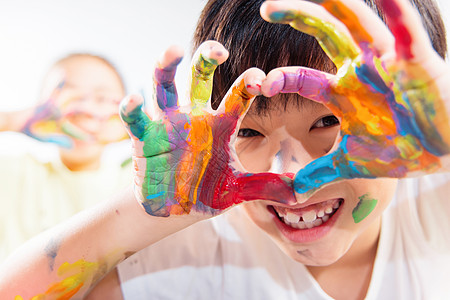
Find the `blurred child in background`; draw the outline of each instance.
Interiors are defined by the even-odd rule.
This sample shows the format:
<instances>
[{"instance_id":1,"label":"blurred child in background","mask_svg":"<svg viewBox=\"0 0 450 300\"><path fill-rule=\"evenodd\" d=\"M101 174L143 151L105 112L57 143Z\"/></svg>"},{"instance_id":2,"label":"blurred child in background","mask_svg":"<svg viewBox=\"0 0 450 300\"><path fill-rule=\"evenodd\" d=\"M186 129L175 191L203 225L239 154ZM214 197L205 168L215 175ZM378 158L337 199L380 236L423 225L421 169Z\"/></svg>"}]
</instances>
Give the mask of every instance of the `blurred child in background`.
<instances>
[{"instance_id":1,"label":"blurred child in background","mask_svg":"<svg viewBox=\"0 0 450 300\"><path fill-rule=\"evenodd\" d=\"M102 155L107 145L125 139L126 135L118 115L118 105L125 92L124 84L120 75L110 62L101 57L88 54L72 54L60 60L53 65L44 80L39 105L25 110L0 113L0 131L22 132L42 142L56 144L59 155L47 161L41 159L30 149L20 153L4 154L0 156L0 201L2 208L0 214L0 260L22 243L39 232L58 223L77 212L91 206L125 186L131 180L130 163L123 166L118 163L102 163Z\"/></svg>"}]
</instances>

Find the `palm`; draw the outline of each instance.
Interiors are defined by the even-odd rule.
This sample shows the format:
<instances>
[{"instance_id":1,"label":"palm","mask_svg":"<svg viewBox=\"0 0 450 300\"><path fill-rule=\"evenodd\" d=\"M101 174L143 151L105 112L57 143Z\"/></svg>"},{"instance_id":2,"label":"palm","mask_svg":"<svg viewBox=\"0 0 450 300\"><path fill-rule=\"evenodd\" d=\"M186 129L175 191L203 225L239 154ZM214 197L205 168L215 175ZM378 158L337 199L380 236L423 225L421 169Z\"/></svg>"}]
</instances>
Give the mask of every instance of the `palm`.
<instances>
[{"instance_id":1,"label":"palm","mask_svg":"<svg viewBox=\"0 0 450 300\"><path fill-rule=\"evenodd\" d=\"M296 192L303 193L318 188L323 184L346 178L403 177L422 172L432 172L440 168L440 156L450 153L450 133L445 100L445 86L450 74L445 64L432 49L422 28L415 28L398 15L387 15L394 34L399 34L396 41L392 34L372 12L359 1L345 0L339 2L326 0L320 3L331 14L314 11L314 4L280 3L271 6L267 18L275 16L274 12L283 11L283 18L274 21L287 23L298 29L316 36L325 51L338 68L337 76L305 68L282 68L286 88L280 92L297 92L301 95L324 104L341 120L340 140L336 150L329 154L316 160L297 173L295 181ZM369 20L370 28L364 27L356 17L362 15ZM405 42L405 35L411 35L411 41ZM385 0L384 5L396 5ZM293 77L297 82L288 83ZM285 76L294 72L297 76ZM309 16L308 9L314 14Z\"/></svg>"},{"instance_id":2,"label":"palm","mask_svg":"<svg viewBox=\"0 0 450 300\"><path fill-rule=\"evenodd\" d=\"M202 56L198 56L195 67L203 73L194 78L191 94L191 105L179 107L173 80L176 64L171 64L155 71L155 112L149 115L142 110L143 98L130 98L121 104L121 116L127 126L134 146L135 180L135 192L148 214L158 216L168 216L172 214L187 214L193 211L209 215L214 215L235 204L248 200L264 199L282 202L295 201L289 178L285 176L273 174L246 174L235 158L231 146L236 134L236 126L250 105L255 95L249 93L246 87L253 86L246 81L245 72L236 82L225 98L220 107L215 111L211 109L205 95L209 98L209 93L199 89L210 88L213 74L210 69L216 66L217 62L209 62ZM260 70L250 70L246 74L256 73L261 77ZM223 47L218 45L220 53L224 53ZM201 78L206 78L206 82L200 82ZM205 76L205 69L209 70Z\"/></svg>"},{"instance_id":3,"label":"palm","mask_svg":"<svg viewBox=\"0 0 450 300\"><path fill-rule=\"evenodd\" d=\"M228 143L233 132L235 124L224 125L231 122L222 117L209 114L195 116L191 114L181 113L176 109L171 111L165 119L159 122L153 122L148 126L153 128L147 132L142 142L144 155L141 159L146 160L146 174L141 174L145 177L143 190L144 198L151 199L164 195L164 201L154 202L149 202L149 208L152 212L157 210L171 202L170 209L173 214L177 208L187 212L194 206L201 206L205 204L213 209L224 208L213 204L215 194L221 193L215 190L234 175L229 163L231 159ZM195 207L200 210L206 208Z\"/></svg>"}]
</instances>

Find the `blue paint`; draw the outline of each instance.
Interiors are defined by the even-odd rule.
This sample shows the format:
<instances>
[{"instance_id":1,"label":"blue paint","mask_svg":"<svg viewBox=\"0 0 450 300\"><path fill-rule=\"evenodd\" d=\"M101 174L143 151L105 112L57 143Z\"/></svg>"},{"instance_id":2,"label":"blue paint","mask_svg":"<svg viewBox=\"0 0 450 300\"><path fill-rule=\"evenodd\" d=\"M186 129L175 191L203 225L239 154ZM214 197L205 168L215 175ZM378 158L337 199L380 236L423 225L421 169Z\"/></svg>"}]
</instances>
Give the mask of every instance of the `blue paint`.
<instances>
[{"instance_id":1,"label":"blue paint","mask_svg":"<svg viewBox=\"0 0 450 300\"><path fill-rule=\"evenodd\" d=\"M167 192L164 191L160 192L156 194L149 195L145 198L149 200L150 199L154 199L159 197L165 195L165 193Z\"/></svg>"},{"instance_id":2,"label":"blue paint","mask_svg":"<svg viewBox=\"0 0 450 300\"><path fill-rule=\"evenodd\" d=\"M347 141L350 136L347 135L343 137L338 149L334 152L328 155L318 158L297 173L294 180L294 188L296 192L302 194L315 189L319 188L323 185L341 179L364 178L374 178L366 168L351 161L348 161L345 156L348 152L347 145Z\"/></svg>"},{"instance_id":3,"label":"blue paint","mask_svg":"<svg viewBox=\"0 0 450 300\"><path fill-rule=\"evenodd\" d=\"M141 141L142 141L147 130L150 125L150 120L146 114L142 110L142 103L136 107L130 112L126 112L126 106L121 103L120 108L120 113L123 120L127 123L132 134Z\"/></svg>"},{"instance_id":4,"label":"blue paint","mask_svg":"<svg viewBox=\"0 0 450 300\"><path fill-rule=\"evenodd\" d=\"M269 16L270 19L275 22L288 21L292 20L294 16L293 12L289 11L278 11L271 13Z\"/></svg>"},{"instance_id":5,"label":"blue paint","mask_svg":"<svg viewBox=\"0 0 450 300\"><path fill-rule=\"evenodd\" d=\"M371 91L376 92L383 94L390 92L390 90L386 85L384 81L375 69L371 67L366 64L362 64L361 66L355 68L355 72L358 78L362 83L367 85L369 86Z\"/></svg>"}]
</instances>

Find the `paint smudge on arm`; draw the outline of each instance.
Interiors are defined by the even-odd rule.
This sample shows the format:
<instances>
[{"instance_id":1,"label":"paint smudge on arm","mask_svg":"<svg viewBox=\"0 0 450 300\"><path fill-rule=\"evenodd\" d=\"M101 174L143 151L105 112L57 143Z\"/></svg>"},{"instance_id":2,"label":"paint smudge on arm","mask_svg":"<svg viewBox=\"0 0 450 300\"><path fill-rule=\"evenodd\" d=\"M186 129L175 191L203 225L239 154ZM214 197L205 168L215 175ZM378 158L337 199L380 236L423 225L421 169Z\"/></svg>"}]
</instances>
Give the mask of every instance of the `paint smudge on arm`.
<instances>
[{"instance_id":1,"label":"paint smudge on arm","mask_svg":"<svg viewBox=\"0 0 450 300\"><path fill-rule=\"evenodd\" d=\"M93 262L89 262L81 259L71 264L66 262L61 265L58 270L58 276L64 279L53 284L43 293L32 297L31 300L50 299L62 299L60 300L70 299L74 296L84 287L88 287L101 277L105 275L105 269L101 263ZM23 298L18 295L14 300L23 300Z\"/></svg>"},{"instance_id":2,"label":"paint smudge on arm","mask_svg":"<svg viewBox=\"0 0 450 300\"><path fill-rule=\"evenodd\" d=\"M55 257L56 259L57 254L61 244L61 242L59 239L53 238L48 242L48 243L45 249L44 250L49 261L49 267L50 271L53 271L54 269Z\"/></svg>"}]
</instances>

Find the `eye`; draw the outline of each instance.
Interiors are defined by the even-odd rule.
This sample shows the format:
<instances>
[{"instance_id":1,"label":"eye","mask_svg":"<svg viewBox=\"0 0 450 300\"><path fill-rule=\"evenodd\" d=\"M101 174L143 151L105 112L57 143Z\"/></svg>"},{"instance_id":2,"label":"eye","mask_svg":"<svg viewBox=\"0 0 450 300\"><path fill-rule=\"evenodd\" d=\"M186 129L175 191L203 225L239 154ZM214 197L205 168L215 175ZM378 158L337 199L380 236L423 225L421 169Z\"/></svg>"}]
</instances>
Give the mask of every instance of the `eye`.
<instances>
[{"instance_id":1,"label":"eye","mask_svg":"<svg viewBox=\"0 0 450 300\"><path fill-rule=\"evenodd\" d=\"M333 115L331 115L323 117L316 122L315 122L311 128L312 129L318 128L322 128L331 127L339 124L339 120Z\"/></svg>"},{"instance_id":2,"label":"eye","mask_svg":"<svg viewBox=\"0 0 450 300\"><path fill-rule=\"evenodd\" d=\"M246 138L249 137L264 136L261 133L255 130L247 128L243 128L238 131L238 137L242 137Z\"/></svg>"}]
</instances>

